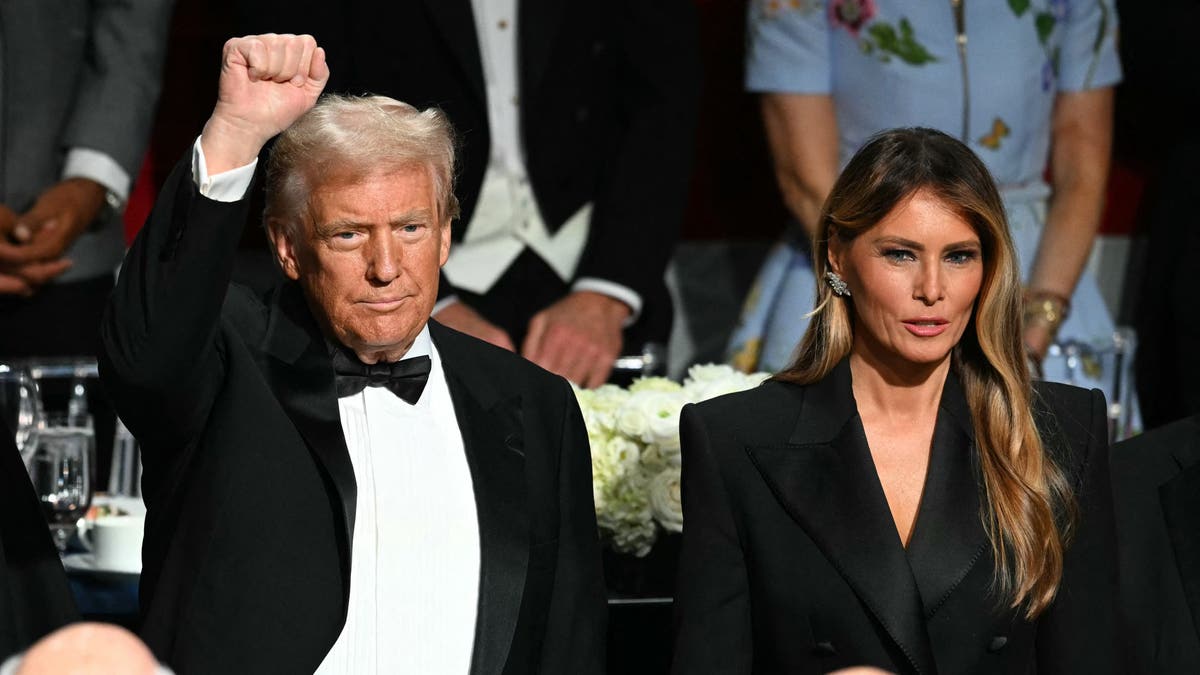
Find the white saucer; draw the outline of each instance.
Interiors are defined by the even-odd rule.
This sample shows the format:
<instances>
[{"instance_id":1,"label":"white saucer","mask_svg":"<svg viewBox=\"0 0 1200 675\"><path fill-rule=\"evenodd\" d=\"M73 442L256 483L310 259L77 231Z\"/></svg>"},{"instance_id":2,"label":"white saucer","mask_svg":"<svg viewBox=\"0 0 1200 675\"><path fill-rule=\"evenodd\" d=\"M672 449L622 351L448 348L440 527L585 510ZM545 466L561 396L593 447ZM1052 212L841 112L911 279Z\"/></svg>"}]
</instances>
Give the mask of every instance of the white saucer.
<instances>
[{"instance_id":1,"label":"white saucer","mask_svg":"<svg viewBox=\"0 0 1200 675\"><path fill-rule=\"evenodd\" d=\"M141 575L141 566L127 568L113 567L102 567L97 564L93 553L73 553L63 556L62 560L64 567L68 572L86 574L99 577L120 578Z\"/></svg>"}]
</instances>

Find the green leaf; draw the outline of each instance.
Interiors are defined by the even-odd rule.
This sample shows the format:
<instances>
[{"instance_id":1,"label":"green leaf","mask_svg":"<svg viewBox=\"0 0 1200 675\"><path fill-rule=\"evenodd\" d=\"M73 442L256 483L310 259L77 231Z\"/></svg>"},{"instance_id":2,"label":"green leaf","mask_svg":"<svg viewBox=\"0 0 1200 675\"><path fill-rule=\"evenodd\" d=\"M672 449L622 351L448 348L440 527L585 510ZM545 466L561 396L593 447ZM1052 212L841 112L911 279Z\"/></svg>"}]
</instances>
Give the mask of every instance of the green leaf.
<instances>
[{"instance_id":1,"label":"green leaf","mask_svg":"<svg viewBox=\"0 0 1200 675\"><path fill-rule=\"evenodd\" d=\"M894 27L887 23L878 22L871 25L868 29L868 34L874 38L878 47L886 51L891 51L894 47L898 39Z\"/></svg>"},{"instance_id":2,"label":"green leaf","mask_svg":"<svg viewBox=\"0 0 1200 675\"><path fill-rule=\"evenodd\" d=\"M905 18L900 18L899 24L901 41L912 41L914 32L911 23Z\"/></svg>"},{"instance_id":3,"label":"green leaf","mask_svg":"<svg viewBox=\"0 0 1200 675\"><path fill-rule=\"evenodd\" d=\"M937 58L932 55L921 45L912 40L901 42L895 52L897 56L907 63L918 66L931 62L937 61Z\"/></svg>"},{"instance_id":4,"label":"green leaf","mask_svg":"<svg viewBox=\"0 0 1200 675\"><path fill-rule=\"evenodd\" d=\"M1022 17L1030 8L1030 0L1008 0L1009 5L1014 14L1018 17Z\"/></svg>"},{"instance_id":5,"label":"green leaf","mask_svg":"<svg viewBox=\"0 0 1200 675\"><path fill-rule=\"evenodd\" d=\"M1048 12L1039 12L1035 17L1035 24L1039 41L1042 45L1046 45L1049 38L1055 26L1056 21L1053 15Z\"/></svg>"}]
</instances>

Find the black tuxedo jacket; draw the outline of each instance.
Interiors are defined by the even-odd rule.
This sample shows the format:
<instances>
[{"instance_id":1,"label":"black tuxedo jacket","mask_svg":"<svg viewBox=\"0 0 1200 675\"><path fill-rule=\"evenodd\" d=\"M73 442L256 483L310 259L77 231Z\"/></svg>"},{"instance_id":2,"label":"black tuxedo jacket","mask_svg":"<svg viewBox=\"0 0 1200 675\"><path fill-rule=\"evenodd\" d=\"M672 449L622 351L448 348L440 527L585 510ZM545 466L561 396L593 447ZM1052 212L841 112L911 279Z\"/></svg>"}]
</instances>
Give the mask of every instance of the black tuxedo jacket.
<instances>
[{"instance_id":1,"label":"black tuxedo jacket","mask_svg":"<svg viewBox=\"0 0 1200 675\"><path fill-rule=\"evenodd\" d=\"M263 300L227 282L247 205L216 203L197 194L185 161L168 180L154 212L129 253L102 328L101 375L121 416L143 445L144 497L148 507L141 592L143 637L158 657L180 673L305 673L316 669L344 627L357 487L341 427L328 348L297 285L288 283ZM480 527L481 578L462 581L479 584L479 604L471 673L599 673L602 668L605 605L591 492L589 451L581 417L568 384L513 355L430 322L431 338L441 354L472 475Z\"/></svg>"},{"instance_id":2,"label":"black tuxedo jacket","mask_svg":"<svg viewBox=\"0 0 1200 675\"><path fill-rule=\"evenodd\" d=\"M1102 394L1060 385L1036 384L1038 425L1079 493L1080 524L1068 553L1058 599L1034 622L1027 621L992 596L994 565L980 510L984 493L973 450L973 424L960 383L952 374L946 382L937 419L925 487L909 547L903 547L881 488L852 393L848 362L844 361L825 379L808 387L776 382L686 408L682 416L684 529L676 601L675 673L818 673L855 665L870 665L905 674L1120 673L1115 644L1116 566Z\"/></svg>"},{"instance_id":3,"label":"black tuxedo jacket","mask_svg":"<svg viewBox=\"0 0 1200 675\"><path fill-rule=\"evenodd\" d=\"M48 633L78 618L61 561L53 544L36 495L11 434L4 423L0 421L0 662L12 654L23 650Z\"/></svg>"},{"instance_id":4,"label":"black tuxedo jacket","mask_svg":"<svg viewBox=\"0 0 1200 675\"><path fill-rule=\"evenodd\" d=\"M521 136L528 175L542 217L553 233L586 202L594 202L590 235L575 276L600 278L624 285L641 294L646 303L667 301L663 275L680 225L688 187L699 89L698 40L694 9L688 0L620 0L616 2L572 2L568 0L518 0L518 69ZM385 94L421 108L436 106L445 111L461 138L457 194L463 208L454 228L454 240L460 241L473 214L488 163L491 143L484 76L470 0L350 0L334 3L318 0L260 0L237 3L238 24L248 32L310 33L325 47L332 72L327 91ZM443 284L442 294L454 291Z\"/></svg>"},{"instance_id":5,"label":"black tuxedo jacket","mask_svg":"<svg viewBox=\"0 0 1200 675\"><path fill-rule=\"evenodd\" d=\"M1132 673L1200 673L1200 416L1193 416L1120 443L1112 448L1113 486L1121 569L1121 603Z\"/></svg>"}]
</instances>

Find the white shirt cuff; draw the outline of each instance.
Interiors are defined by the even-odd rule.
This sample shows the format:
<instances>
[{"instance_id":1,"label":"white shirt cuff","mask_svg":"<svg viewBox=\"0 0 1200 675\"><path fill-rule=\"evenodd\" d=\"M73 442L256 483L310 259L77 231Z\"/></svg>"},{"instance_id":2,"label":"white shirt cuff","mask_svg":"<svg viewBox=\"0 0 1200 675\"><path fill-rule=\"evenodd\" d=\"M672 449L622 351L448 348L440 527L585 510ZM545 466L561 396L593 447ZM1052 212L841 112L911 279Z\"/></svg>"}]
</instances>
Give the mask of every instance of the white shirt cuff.
<instances>
[{"instance_id":1,"label":"white shirt cuff","mask_svg":"<svg viewBox=\"0 0 1200 675\"><path fill-rule=\"evenodd\" d=\"M223 202L236 202L244 198L253 178L257 162L257 157L247 165L209 176L199 136L193 145L192 162L192 175L201 195L211 200Z\"/></svg>"},{"instance_id":2,"label":"white shirt cuff","mask_svg":"<svg viewBox=\"0 0 1200 675\"><path fill-rule=\"evenodd\" d=\"M121 166L109 155L100 151L88 148L76 147L67 152L62 173L62 178L84 178L92 180L101 185L109 192L119 198L122 203L127 202L131 184L131 178Z\"/></svg>"},{"instance_id":3,"label":"white shirt cuff","mask_svg":"<svg viewBox=\"0 0 1200 675\"><path fill-rule=\"evenodd\" d=\"M623 326L628 327L638 320L642 307L642 299L640 295L627 287L607 280L590 277L583 277L576 280L572 286L572 291L588 291L602 294L620 301L629 306L631 313L624 321Z\"/></svg>"}]
</instances>

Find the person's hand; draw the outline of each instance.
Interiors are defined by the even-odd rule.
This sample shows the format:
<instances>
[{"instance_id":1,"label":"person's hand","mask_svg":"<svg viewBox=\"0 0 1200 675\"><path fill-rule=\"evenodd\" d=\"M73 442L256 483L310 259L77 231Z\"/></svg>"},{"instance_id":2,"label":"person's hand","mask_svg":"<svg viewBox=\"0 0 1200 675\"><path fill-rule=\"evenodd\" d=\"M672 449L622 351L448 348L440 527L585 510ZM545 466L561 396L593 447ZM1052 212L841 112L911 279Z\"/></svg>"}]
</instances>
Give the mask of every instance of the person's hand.
<instances>
[{"instance_id":1,"label":"person's hand","mask_svg":"<svg viewBox=\"0 0 1200 675\"><path fill-rule=\"evenodd\" d=\"M1023 340L1028 355L1036 369L1034 375L1040 377L1041 364L1044 360L1050 346L1054 340L1054 335L1046 325L1036 323L1027 326L1023 333Z\"/></svg>"},{"instance_id":2,"label":"person's hand","mask_svg":"<svg viewBox=\"0 0 1200 675\"><path fill-rule=\"evenodd\" d=\"M614 363L622 348L622 327L632 310L623 302L602 294L588 291L578 291L571 293L535 315L530 322L526 338L522 346L522 355L535 363L584 387L596 387L607 381Z\"/></svg>"},{"instance_id":3,"label":"person's hand","mask_svg":"<svg viewBox=\"0 0 1200 675\"><path fill-rule=\"evenodd\" d=\"M312 36L268 34L229 39L224 46L218 89L218 100L201 136L201 143L209 173L215 174L249 164L270 139L284 130L314 105L330 76L324 53Z\"/></svg>"},{"instance_id":4,"label":"person's hand","mask_svg":"<svg viewBox=\"0 0 1200 675\"><path fill-rule=\"evenodd\" d=\"M511 339L505 331L485 319L477 312L463 302L453 302L435 314L433 318L444 325L510 351L516 351Z\"/></svg>"},{"instance_id":5,"label":"person's hand","mask_svg":"<svg viewBox=\"0 0 1200 675\"><path fill-rule=\"evenodd\" d=\"M0 295L31 295L36 288L68 270L72 262L61 257L70 245L96 217L104 202L104 188L91 180L80 178L71 178L51 186L38 199L29 211L18 216L5 205L0 205Z\"/></svg>"}]
</instances>

